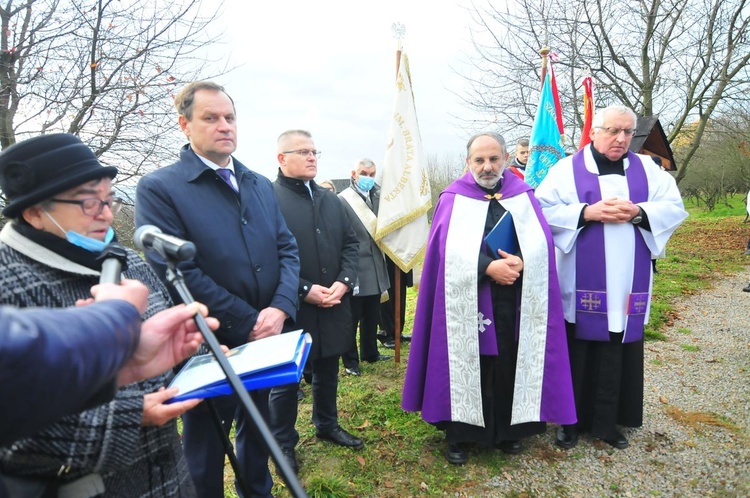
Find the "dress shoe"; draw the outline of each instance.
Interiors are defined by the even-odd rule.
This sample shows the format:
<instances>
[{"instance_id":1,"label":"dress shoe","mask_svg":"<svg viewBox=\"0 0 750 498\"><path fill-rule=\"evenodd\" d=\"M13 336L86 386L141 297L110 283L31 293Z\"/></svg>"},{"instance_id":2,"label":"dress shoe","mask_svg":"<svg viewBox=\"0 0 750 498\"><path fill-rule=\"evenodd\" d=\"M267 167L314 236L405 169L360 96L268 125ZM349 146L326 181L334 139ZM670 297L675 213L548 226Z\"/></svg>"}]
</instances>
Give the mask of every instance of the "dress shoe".
<instances>
[{"instance_id":1,"label":"dress shoe","mask_svg":"<svg viewBox=\"0 0 750 498\"><path fill-rule=\"evenodd\" d=\"M411 342L412 337L411 335L403 334L402 334L400 338L402 343Z\"/></svg>"},{"instance_id":2,"label":"dress shoe","mask_svg":"<svg viewBox=\"0 0 750 498\"><path fill-rule=\"evenodd\" d=\"M388 355L379 354L378 356L371 360L364 360L370 363L374 363L378 361L383 361L388 360L392 358L392 356Z\"/></svg>"},{"instance_id":3,"label":"dress shoe","mask_svg":"<svg viewBox=\"0 0 750 498\"><path fill-rule=\"evenodd\" d=\"M567 427L562 426L557 429L555 443L557 446L567 450L567 449L571 449L577 445L578 441L578 432L577 428L571 426Z\"/></svg>"},{"instance_id":4,"label":"dress shoe","mask_svg":"<svg viewBox=\"0 0 750 498\"><path fill-rule=\"evenodd\" d=\"M287 462L296 476L298 473L299 469L294 448L286 447L281 447L282 452Z\"/></svg>"},{"instance_id":5,"label":"dress shoe","mask_svg":"<svg viewBox=\"0 0 750 498\"><path fill-rule=\"evenodd\" d=\"M522 449L522 444L520 440L510 440L506 441L503 441L497 444L496 448L507 454L514 455L521 453Z\"/></svg>"},{"instance_id":6,"label":"dress shoe","mask_svg":"<svg viewBox=\"0 0 750 498\"><path fill-rule=\"evenodd\" d=\"M395 349L395 341L394 339L390 339L383 342L382 341L382 345L384 348L391 349Z\"/></svg>"},{"instance_id":7,"label":"dress shoe","mask_svg":"<svg viewBox=\"0 0 750 498\"><path fill-rule=\"evenodd\" d=\"M383 343L387 341L392 339L386 332L382 330L378 330L376 337L381 343Z\"/></svg>"},{"instance_id":8,"label":"dress shoe","mask_svg":"<svg viewBox=\"0 0 750 498\"><path fill-rule=\"evenodd\" d=\"M300 388L298 388L297 393L297 399L298 401L302 401L304 397L304 393L302 389Z\"/></svg>"},{"instance_id":9,"label":"dress shoe","mask_svg":"<svg viewBox=\"0 0 750 498\"><path fill-rule=\"evenodd\" d=\"M446 448L445 455L447 461L452 464L459 465L466 463L468 460L468 456L465 450L464 450L457 444L452 444L448 443Z\"/></svg>"},{"instance_id":10,"label":"dress shoe","mask_svg":"<svg viewBox=\"0 0 750 498\"><path fill-rule=\"evenodd\" d=\"M615 433L614 437L606 439L602 439L603 441L617 449L624 449L628 447L629 443L626 437L618 431L614 431Z\"/></svg>"},{"instance_id":11,"label":"dress shoe","mask_svg":"<svg viewBox=\"0 0 750 498\"><path fill-rule=\"evenodd\" d=\"M350 368L349 367L345 368L345 370L346 374L354 376L361 376L362 374L358 366L354 366Z\"/></svg>"},{"instance_id":12,"label":"dress shoe","mask_svg":"<svg viewBox=\"0 0 750 498\"><path fill-rule=\"evenodd\" d=\"M332 429L322 432L317 432L315 437L331 442L340 446L347 447L354 449L361 449L364 445L363 441L349 433L339 426L337 426Z\"/></svg>"},{"instance_id":13,"label":"dress shoe","mask_svg":"<svg viewBox=\"0 0 750 498\"><path fill-rule=\"evenodd\" d=\"M745 292L750 292L750 282L747 286L742 289Z\"/></svg>"}]
</instances>

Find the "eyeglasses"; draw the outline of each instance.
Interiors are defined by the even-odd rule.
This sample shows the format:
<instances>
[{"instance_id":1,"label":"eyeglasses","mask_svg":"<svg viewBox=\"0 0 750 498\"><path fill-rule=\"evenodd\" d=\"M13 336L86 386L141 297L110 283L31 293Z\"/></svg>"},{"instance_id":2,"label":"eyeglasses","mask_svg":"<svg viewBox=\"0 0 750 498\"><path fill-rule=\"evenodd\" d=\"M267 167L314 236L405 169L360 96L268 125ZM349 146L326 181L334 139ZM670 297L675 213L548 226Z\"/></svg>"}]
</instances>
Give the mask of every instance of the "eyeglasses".
<instances>
[{"instance_id":1,"label":"eyeglasses","mask_svg":"<svg viewBox=\"0 0 750 498\"><path fill-rule=\"evenodd\" d=\"M94 217L101 214L105 206L108 206L113 215L115 215L119 213L122 207L122 198L115 197L105 201L103 201L97 198L90 198L78 200L57 199L53 198L49 200L53 202L79 205L85 215Z\"/></svg>"},{"instance_id":2,"label":"eyeglasses","mask_svg":"<svg viewBox=\"0 0 750 498\"><path fill-rule=\"evenodd\" d=\"M634 129L623 128L607 127L598 126L594 128L600 129L604 131L611 136L618 136L622 132L627 136L633 136L636 130Z\"/></svg>"},{"instance_id":3,"label":"eyeglasses","mask_svg":"<svg viewBox=\"0 0 750 498\"><path fill-rule=\"evenodd\" d=\"M322 154L322 152L317 150L303 149L298 149L300 150L296 150L284 151L281 153L285 154L289 154L293 153L301 155L306 157L307 156L311 154L317 158L318 157Z\"/></svg>"}]
</instances>

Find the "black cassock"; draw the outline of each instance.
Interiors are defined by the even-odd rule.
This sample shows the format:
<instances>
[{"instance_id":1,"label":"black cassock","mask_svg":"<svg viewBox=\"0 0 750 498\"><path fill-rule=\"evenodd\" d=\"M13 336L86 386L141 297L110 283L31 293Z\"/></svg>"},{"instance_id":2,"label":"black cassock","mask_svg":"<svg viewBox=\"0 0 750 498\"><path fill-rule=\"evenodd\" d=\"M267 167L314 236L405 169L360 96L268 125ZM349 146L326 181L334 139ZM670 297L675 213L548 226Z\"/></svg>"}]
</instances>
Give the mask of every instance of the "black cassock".
<instances>
[{"instance_id":1,"label":"black cassock","mask_svg":"<svg viewBox=\"0 0 750 498\"><path fill-rule=\"evenodd\" d=\"M511 285L501 285L491 282L491 294L493 306L493 316L497 338L498 356L480 355L480 369L483 412L485 428L460 422L440 422L437 427L446 431L446 441L451 444L458 443L476 443L486 445L495 445L503 441L519 440L545 431L546 426L545 422L532 422L510 426L518 345L516 334L516 323L518 315L518 306L523 274ZM505 210L498 202L490 202L483 236L487 235L499 220ZM489 250L485 247L479 257L479 270L481 278L490 278L483 274L488 263L494 259ZM486 191L492 194L501 188L499 182L496 189Z\"/></svg>"}]
</instances>

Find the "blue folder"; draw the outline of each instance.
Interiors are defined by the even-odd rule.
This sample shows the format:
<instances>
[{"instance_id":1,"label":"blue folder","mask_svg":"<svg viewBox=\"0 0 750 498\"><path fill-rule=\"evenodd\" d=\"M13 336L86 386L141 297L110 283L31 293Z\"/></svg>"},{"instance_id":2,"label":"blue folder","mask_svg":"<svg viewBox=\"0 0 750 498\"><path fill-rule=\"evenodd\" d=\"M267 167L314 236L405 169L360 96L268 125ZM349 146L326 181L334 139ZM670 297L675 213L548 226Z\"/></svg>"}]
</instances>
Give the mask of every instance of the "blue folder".
<instances>
[{"instance_id":1,"label":"blue folder","mask_svg":"<svg viewBox=\"0 0 750 498\"><path fill-rule=\"evenodd\" d=\"M301 329L251 342L230 350L227 354L227 359L247 390L261 389L299 382L312 344L312 337ZM167 403L199 398L207 398L231 394L233 390L220 366L211 353L193 357L177 374L168 387L177 387L181 390L175 397L170 399Z\"/></svg>"},{"instance_id":2,"label":"blue folder","mask_svg":"<svg viewBox=\"0 0 750 498\"><path fill-rule=\"evenodd\" d=\"M500 249L510 254L518 254L520 250L516 233L512 216L507 210L493 228L484 239L496 260L500 258L497 251Z\"/></svg>"}]
</instances>

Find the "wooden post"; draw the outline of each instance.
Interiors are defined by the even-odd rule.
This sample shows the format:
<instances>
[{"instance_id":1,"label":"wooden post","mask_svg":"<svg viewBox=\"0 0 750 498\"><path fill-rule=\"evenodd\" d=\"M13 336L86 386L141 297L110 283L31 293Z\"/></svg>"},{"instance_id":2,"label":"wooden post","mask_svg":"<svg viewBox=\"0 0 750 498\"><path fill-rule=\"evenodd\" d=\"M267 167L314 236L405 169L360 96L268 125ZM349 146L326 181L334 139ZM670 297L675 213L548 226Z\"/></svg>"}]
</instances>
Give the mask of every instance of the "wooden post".
<instances>
[{"instance_id":1,"label":"wooden post","mask_svg":"<svg viewBox=\"0 0 750 498\"><path fill-rule=\"evenodd\" d=\"M550 51L549 47L545 46L540 49L540 53L542 57L541 83L540 87L544 85L545 80L547 71L547 63L548 55Z\"/></svg>"},{"instance_id":2,"label":"wooden post","mask_svg":"<svg viewBox=\"0 0 750 498\"><path fill-rule=\"evenodd\" d=\"M394 331L395 339L395 354L394 359L396 364L400 363L401 335L401 282L402 270L394 262L395 270L394 274L395 276L395 287L393 295L395 300L394 307L394 323L395 327Z\"/></svg>"}]
</instances>

